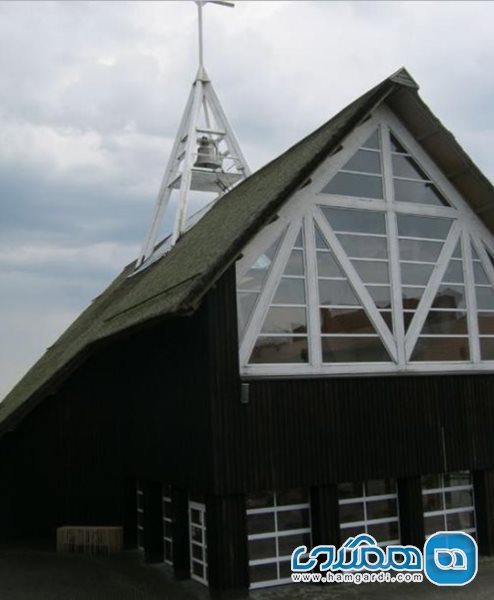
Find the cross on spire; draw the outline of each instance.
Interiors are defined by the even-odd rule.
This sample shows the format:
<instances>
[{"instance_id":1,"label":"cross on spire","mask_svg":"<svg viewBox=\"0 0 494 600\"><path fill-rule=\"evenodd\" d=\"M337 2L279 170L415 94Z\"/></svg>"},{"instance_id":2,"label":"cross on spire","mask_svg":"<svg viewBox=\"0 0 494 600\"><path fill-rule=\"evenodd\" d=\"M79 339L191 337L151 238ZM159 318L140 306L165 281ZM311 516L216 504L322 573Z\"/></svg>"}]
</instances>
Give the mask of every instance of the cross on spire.
<instances>
[{"instance_id":1,"label":"cross on spire","mask_svg":"<svg viewBox=\"0 0 494 600\"><path fill-rule=\"evenodd\" d=\"M210 3L228 7L233 8L235 3L224 0L194 0L197 5L198 9L198 27L199 41L198 45L199 53L199 67L203 67L204 65L203 35L203 20L202 11L204 5Z\"/></svg>"}]
</instances>

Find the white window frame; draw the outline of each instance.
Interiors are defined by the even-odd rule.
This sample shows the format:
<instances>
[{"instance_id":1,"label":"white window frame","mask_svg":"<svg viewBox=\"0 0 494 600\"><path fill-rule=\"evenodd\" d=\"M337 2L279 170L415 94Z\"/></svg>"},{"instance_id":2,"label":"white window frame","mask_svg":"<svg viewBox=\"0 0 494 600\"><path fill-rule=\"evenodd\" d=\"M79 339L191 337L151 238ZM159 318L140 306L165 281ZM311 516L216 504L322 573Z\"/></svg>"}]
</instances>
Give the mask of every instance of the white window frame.
<instances>
[{"instance_id":1,"label":"white window frame","mask_svg":"<svg viewBox=\"0 0 494 600\"><path fill-rule=\"evenodd\" d=\"M139 550L144 551L144 496L141 482L137 480L136 484L137 522L137 546Z\"/></svg>"},{"instance_id":2,"label":"white window frame","mask_svg":"<svg viewBox=\"0 0 494 600\"><path fill-rule=\"evenodd\" d=\"M320 165L302 188L280 209L277 220L265 227L245 249L242 257L237 264L237 274L239 278L247 272L255 259L281 234L280 244L269 273L244 331L239 350L242 376L278 376L289 377L352 374L494 371L494 361L480 361L480 345L477 323L477 310L471 261L471 243L475 247L490 281L494 287L494 268L487 257L484 246L494 255L494 237L393 112L385 106L379 106L368 119L350 133L339 150ZM390 362L322 364L315 239L313 220L329 240L333 251L344 268L350 284L362 301L363 307L390 356ZM305 272L308 328L309 362L305 364L247 364L297 235L302 226L305 239ZM361 209L381 212L386 219L393 327L392 335L328 222L322 215L320 206ZM470 359L466 361L411 362L410 358L449 261L458 241L461 242L464 270ZM404 331L397 221L397 214L450 218L454 220L407 332ZM325 184L339 171L377 128L379 128L382 152L383 199L365 199L319 193ZM451 206L439 206L400 202L395 202L389 136L390 131L412 156L417 164L427 175Z\"/></svg>"},{"instance_id":3,"label":"white window frame","mask_svg":"<svg viewBox=\"0 0 494 600\"><path fill-rule=\"evenodd\" d=\"M172 535L166 536L166 530L168 525L170 532L173 524L172 511L172 504L171 491L169 486L165 485L163 487L162 502L163 535L164 551L164 562L172 566L173 564L173 539ZM167 552L167 547L170 547L170 552Z\"/></svg>"},{"instance_id":4,"label":"white window frame","mask_svg":"<svg viewBox=\"0 0 494 600\"><path fill-rule=\"evenodd\" d=\"M440 474L441 484L439 488L426 488L422 487L422 497L433 494L441 494L442 498L443 508L439 510L423 512L424 520L428 517L435 517L439 516L443 517L444 531L452 530L448 527L447 520L447 516L451 514L466 513L473 513L474 527L464 529L463 531L476 537L477 532L476 525L475 501L474 491L471 472L469 473L470 479L470 484L451 486L446 486L444 480L444 474ZM471 491L472 502L471 506L466 506L446 509L446 493L456 491ZM431 535L433 534L427 534L426 539Z\"/></svg>"},{"instance_id":5,"label":"white window frame","mask_svg":"<svg viewBox=\"0 0 494 600\"><path fill-rule=\"evenodd\" d=\"M248 535L248 541L263 539L275 539L276 556L259 559L249 559L249 567L259 565L267 564L272 565L276 564L276 567L278 575L278 579L250 583L250 589L255 589L276 586L291 583L291 577L283 578L280 574L280 562L285 562L291 558L291 555L280 555L279 542L280 538L292 535L309 533L312 540L311 525L311 515L310 502L298 503L290 505L277 505L277 492L269 492L273 494L273 505L268 507L247 509L247 519L249 515L266 514L273 514L274 524L274 531ZM309 527L278 531L278 517L279 513L285 512L294 510L307 510L309 517Z\"/></svg>"},{"instance_id":6,"label":"white window frame","mask_svg":"<svg viewBox=\"0 0 494 600\"><path fill-rule=\"evenodd\" d=\"M365 486L362 482L362 497L343 498L338 500L339 506L362 503L363 505L364 519L359 521L339 522L340 529L341 543L344 543L349 536L345 534L345 529L352 528L362 528L362 533L368 533L368 526L389 523L397 523L398 533L398 538L387 540L378 541L377 546L384 547L391 544L399 544L401 537L399 514L399 506L397 489L394 493L381 494L368 496L366 492ZM373 502L384 500L395 500L397 509L396 516L391 517L373 518L368 518L367 505Z\"/></svg>"},{"instance_id":7,"label":"white window frame","mask_svg":"<svg viewBox=\"0 0 494 600\"><path fill-rule=\"evenodd\" d=\"M192 579L204 585L208 586L208 575L207 537L206 516L206 508L205 504L193 501L189 501L189 537L190 559L190 574ZM193 539L192 530L193 527L197 528L201 530L201 534L202 544ZM203 561L193 557L193 549L194 545L202 549ZM194 573L193 568L193 564L194 562L202 566L203 570L204 576L202 577ZM192 511L195 510L200 513L202 522L200 523L193 522L192 517Z\"/></svg>"},{"instance_id":8,"label":"white window frame","mask_svg":"<svg viewBox=\"0 0 494 600\"><path fill-rule=\"evenodd\" d=\"M479 240L473 239L473 246L477 253L484 271L491 286L494 287L494 267L489 257L485 248ZM494 313L494 310L484 309L480 309L475 305L476 309L476 313L474 313L473 318L476 327L478 328L478 313ZM494 337L494 335L484 334L480 334L477 328L477 336L479 340L479 345L477 349L480 357L480 342L481 338L486 339ZM481 284L474 283L475 289L472 285L470 292L473 296L474 302L476 302L476 287L482 287ZM472 279L474 277L472 273Z\"/></svg>"}]
</instances>

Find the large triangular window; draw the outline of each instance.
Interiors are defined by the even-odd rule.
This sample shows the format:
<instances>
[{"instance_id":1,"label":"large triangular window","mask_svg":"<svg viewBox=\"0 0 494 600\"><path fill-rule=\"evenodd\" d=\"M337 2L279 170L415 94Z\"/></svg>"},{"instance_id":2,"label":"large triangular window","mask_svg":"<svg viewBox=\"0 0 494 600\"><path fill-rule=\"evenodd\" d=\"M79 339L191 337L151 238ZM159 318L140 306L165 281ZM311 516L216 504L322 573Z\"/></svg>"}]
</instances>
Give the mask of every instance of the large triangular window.
<instances>
[{"instance_id":1,"label":"large triangular window","mask_svg":"<svg viewBox=\"0 0 494 600\"><path fill-rule=\"evenodd\" d=\"M484 368L494 357L494 242L469 207L400 122L387 109L377 109L376 114L353 131L340 149L315 171L311 179L288 201L272 224L266 227L249 245L237 267L237 281L241 365L244 373L289 375L321 373L419 371Z\"/></svg>"}]
</instances>

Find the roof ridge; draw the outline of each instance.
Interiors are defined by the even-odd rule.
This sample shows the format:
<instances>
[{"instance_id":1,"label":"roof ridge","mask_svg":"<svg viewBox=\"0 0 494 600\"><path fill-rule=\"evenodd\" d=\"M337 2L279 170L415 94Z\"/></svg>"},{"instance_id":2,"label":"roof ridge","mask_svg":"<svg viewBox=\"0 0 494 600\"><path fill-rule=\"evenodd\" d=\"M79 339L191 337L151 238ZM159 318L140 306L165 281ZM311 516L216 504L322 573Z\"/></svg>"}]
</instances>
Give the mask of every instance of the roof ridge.
<instances>
[{"instance_id":1,"label":"roof ridge","mask_svg":"<svg viewBox=\"0 0 494 600\"><path fill-rule=\"evenodd\" d=\"M394 73L389 77L390 80L401 85L413 88L414 89L419 91L420 87L405 67L402 67Z\"/></svg>"}]
</instances>

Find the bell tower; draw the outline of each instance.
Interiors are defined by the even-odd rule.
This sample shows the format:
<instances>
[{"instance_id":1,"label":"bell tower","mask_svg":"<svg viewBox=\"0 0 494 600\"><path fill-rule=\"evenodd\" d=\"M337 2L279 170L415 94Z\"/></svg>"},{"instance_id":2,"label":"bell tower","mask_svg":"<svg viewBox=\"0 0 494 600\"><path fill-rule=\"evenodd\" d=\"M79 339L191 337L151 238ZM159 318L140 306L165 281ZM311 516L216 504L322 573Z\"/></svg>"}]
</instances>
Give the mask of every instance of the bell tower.
<instances>
[{"instance_id":1,"label":"bell tower","mask_svg":"<svg viewBox=\"0 0 494 600\"><path fill-rule=\"evenodd\" d=\"M186 216L191 191L215 193L214 202L243 179L250 175L250 170L204 66L203 33L203 6L209 3L233 8L234 3L221 0L195 0L198 10L199 54L199 66L178 130L159 191L151 223L135 268L138 268L152 260L158 251L160 257L174 245L180 236L187 228ZM155 250L156 246L159 241L160 230L173 193L178 194L178 200L173 229L169 238Z\"/></svg>"}]
</instances>

